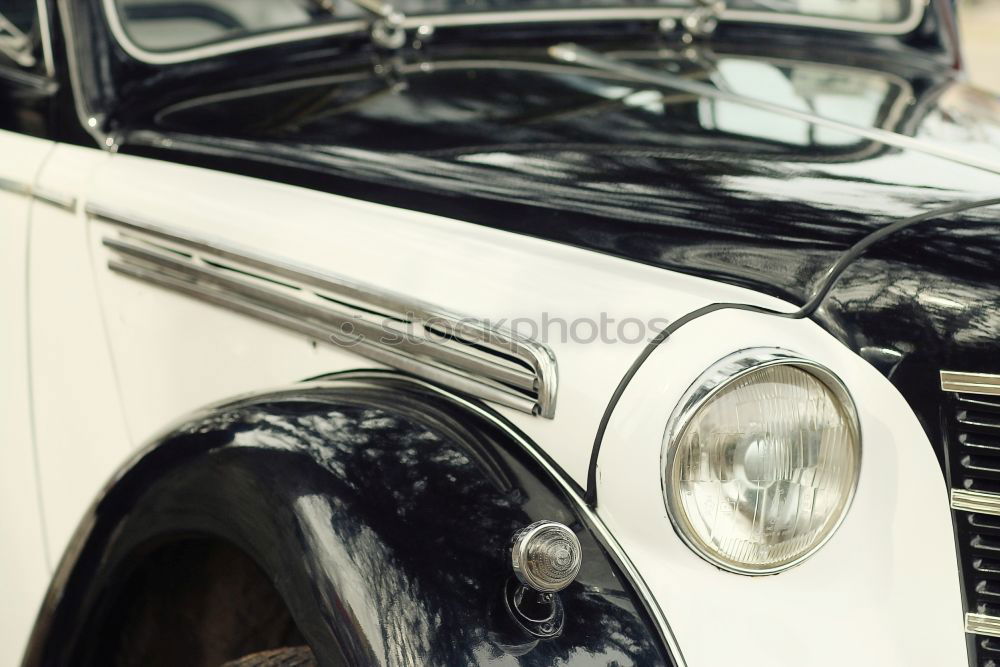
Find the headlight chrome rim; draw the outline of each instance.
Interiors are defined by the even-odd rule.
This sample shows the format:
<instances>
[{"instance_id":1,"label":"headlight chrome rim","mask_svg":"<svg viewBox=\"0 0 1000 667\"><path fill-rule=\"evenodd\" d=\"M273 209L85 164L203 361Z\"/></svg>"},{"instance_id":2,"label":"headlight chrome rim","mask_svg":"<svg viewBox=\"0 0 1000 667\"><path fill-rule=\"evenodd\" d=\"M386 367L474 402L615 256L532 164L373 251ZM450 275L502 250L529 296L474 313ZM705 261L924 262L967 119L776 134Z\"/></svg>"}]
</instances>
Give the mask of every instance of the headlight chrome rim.
<instances>
[{"instance_id":1,"label":"headlight chrome rim","mask_svg":"<svg viewBox=\"0 0 1000 667\"><path fill-rule=\"evenodd\" d=\"M843 381L830 368L783 348L747 348L728 355L711 366L687 389L668 420L661 449L660 468L662 497L674 531L695 554L718 568L732 573L751 576L773 575L797 566L822 549L837 532L849 513L857 490L863 458L863 447L860 422L855 402ZM770 367L783 365L792 366L810 374L831 392L845 412L848 426L856 448L856 463L848 495L837 517L820 539L793 559L768 567L745 567L721 557L692 536L685 527L684 508L677 506L670 484L674 463L681 437L695 416L720 392L750 374Z\"/></svg>"}]
</instances>

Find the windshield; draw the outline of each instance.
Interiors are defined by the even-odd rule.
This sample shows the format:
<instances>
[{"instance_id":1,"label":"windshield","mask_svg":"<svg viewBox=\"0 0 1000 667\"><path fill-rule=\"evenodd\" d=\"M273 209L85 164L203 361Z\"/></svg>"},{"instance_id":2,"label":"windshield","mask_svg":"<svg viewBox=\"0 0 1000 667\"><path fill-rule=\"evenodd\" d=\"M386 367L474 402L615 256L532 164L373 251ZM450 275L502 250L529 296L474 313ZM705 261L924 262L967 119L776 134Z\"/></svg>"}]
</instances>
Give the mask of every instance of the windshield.
<instances>
[{"instance_id":1,"label":"windshield","mask_svg":"<svg viewBox=\"0 0 1000 667\"><path fill-rule=\"evenodd\" d=\"M196 48L289 29L328 26L352 27L369 15L353 0L105 0L119 38L146 52L167 53ZM524 15L524 20L573 20L681 16L693 6L690 0L654 0L647 3L628 0L426 0L394 0L391 6L409 17L462 16L465 23L497 22L497 13ZM723 18L728 20L774 22L886 33L900 33L912 30L919 15L919 7L915 0L729 0Z\"/></svg>"}]
</instances>

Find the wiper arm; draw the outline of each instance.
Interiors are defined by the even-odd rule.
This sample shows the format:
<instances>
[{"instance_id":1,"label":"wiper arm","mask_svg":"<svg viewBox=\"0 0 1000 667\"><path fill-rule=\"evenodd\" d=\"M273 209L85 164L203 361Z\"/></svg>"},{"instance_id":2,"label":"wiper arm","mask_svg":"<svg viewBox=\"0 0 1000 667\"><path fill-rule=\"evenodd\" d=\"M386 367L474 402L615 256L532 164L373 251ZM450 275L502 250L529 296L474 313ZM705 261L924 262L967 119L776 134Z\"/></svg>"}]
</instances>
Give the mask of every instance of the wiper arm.
<instances>
[{"instance_id":1,"label":"wiper arm","mask_svg":"<svg viewBox=\"0 0 1000 667\"><path fill-rule=\"evenodd\" d=\"M15 25L0 12L0 33L7 33L6 38L13 44L17 46L23 47L29 42L29 38ZM0 36L5 36L1 34Z\"/></svg>"},{"instance_id":2,"label":"wiper arm","mask_svg":"<svg viewBox=\"0 0 1000 667\"><path fill-rule=\"evenodd\" d=\"M6 55L19 65L29 68L35 64L35 59L30 52L32 42L31 38L22 31L0 12L0 52Z\"/></svg>"},{"instance_id":3,"label":"wiper arm","mask_svg":"<svg viewBox=\"0 0 1000 667\"><path fill-rule=\"evenodd\" d=\"M600 71L665 88L687 92L698 96L755 108L814 125L824 127L898 148L913 150L946 159L950 161L1000 174L1000 163L992 160L985 160L946 149L910 136L883 129L856 125L718 88L714 86L613 58L572 43L554 45L548 49L549 55L557 61L581 65Z\"/></svg>"},{"instance_id":4,"label":"wiper arm","mask_svg":"<svg viewBox=\"0 0 1000 667\"><path fill-rule=\"evenodd\" d=\"M387 0L346 0L373 16L371 27L371 38L377 45L389 49L399 49L406 43L406 35L404 25L406 15ZM312 0L315 4L332 15L336 15L334 0Z\"/></svg>"}]
</instances>

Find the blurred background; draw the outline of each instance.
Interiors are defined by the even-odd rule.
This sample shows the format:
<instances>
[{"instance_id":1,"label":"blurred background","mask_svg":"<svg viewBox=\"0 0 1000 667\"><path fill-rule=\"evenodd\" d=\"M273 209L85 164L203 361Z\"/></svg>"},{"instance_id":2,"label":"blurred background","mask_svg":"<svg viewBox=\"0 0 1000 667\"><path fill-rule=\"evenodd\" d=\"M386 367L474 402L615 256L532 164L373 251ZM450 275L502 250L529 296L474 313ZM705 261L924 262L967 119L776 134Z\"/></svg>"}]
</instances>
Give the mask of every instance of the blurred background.
<instances>
[{"instance_id":1,"label":"blurred background","mask_svg":"<svg viewBox=\"0 0 1000 667\"><path fill-rule=\"evenodd\" d=\"M981 87L1000 94L1000 0L960 0L958 15L966 62L972 81Z\"/></svg>"}]
</instances>

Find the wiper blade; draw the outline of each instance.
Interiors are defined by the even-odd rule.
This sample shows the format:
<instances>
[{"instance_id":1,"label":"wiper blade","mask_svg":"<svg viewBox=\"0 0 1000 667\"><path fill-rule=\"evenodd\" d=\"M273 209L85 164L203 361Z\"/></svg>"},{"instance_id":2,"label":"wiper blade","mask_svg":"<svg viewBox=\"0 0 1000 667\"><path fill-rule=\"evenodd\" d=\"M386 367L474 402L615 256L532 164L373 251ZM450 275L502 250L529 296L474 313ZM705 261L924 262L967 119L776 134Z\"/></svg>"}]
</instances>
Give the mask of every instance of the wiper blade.
<instances>
[{"instance_id":1,"label":"wiper blade","mask_svg":"<svg viewBox=\"0 0 1000 667\"><path fill-rule=\"evenodd\" d=\"M7 33L7 37L11 42L20 44L22 46L28 42L28 37L15 25L0 12L0 33Z\"/></svg>"},{"instance_id":2,"label":"wiper blade","mask_svg":"<svg viewBox=\"0 0 1000 667\"><path fill-rule=\"evenodd\" d=\"M0 52L11 58L14 62L23 67L31 67L37 62L31 53L32 39L22 31L0 12Z\"/></svg>"},{"instance_id":3,"label":"wiper blade","mask_svg":"<svg viewBox=\"0 0 1000 667\"><path fill-rule=\"evenodd\" d=\"M755 108L804 122L864 138L897 148L908 149L943 158L953 162L1000 174L1000 161L985 160L939 147L934 144L888 130L857 125L721 89L715 86L620 60L571 43L565 43L549 47L548 52L553 59L561 62L582 65L601 72L611 73L640 82L693 94L698 96Z\"/></svg>"}]
</instances>

